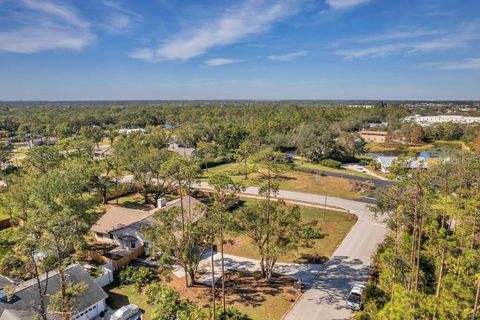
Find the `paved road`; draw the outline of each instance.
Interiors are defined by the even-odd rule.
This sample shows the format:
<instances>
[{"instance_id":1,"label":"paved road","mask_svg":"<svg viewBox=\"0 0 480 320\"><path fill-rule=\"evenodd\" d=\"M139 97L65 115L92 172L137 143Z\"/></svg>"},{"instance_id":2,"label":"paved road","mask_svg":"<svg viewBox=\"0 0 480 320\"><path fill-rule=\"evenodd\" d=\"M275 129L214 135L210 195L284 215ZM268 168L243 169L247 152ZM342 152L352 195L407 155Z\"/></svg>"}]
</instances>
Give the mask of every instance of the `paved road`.
<instances>
[{"instance_id":1,"label":"paved road","mask_svg":"<svg viewBox=\"0 0 480 320\"><path fill-rule=\"evenodd\" d=\"M353 312L345 307L345 300L354 282L364 282L368 277L372 255L378 244L382 242L385 236L386 229L383 223L372 216L367 203L332 197L327 197L326 206L343 208L358 216L358 220L346 237L335 251L331 260L317 268L307 268L300 274L301 270L292 270L305 281L309 283L310 287L285 317L284 320L319 319L325 320L350 319ZM324 205L325 201L324 196L299 192L280 190L277 195L278 198L295 202L304 202L312 204ZM259 187L247 187L243 194L249 196L258 196ZM203 182L194 186L203 189L212 189L207 183Z\"/></svg>"},{"instance_id":2,"label":"paved road","mask_svg":"<svg viewBox=\"0 0 480 320\"><path fill-rule=\"evenodd\" d=\"M347 172L345 173L337 172L325 171L317 169L307 169L315 173L320 173L326 176L330 176L342 178L357 181L364 182L369 181L373 182L376 188L383 188L391 186L395 184L395 182L390 180L380 179L372 177L373 178L362 177L351 174Z\"/></svg>"},{"instance_id":3,"label":"paved road","mask_svg":"<svg viewBox=\"0 0 480 320\"><path fill-rule=\"evenodd\" d=\"M327 206L343 208L358 216L358 221L334 253L332 259L318 268L309 268L302 273L301 278L310 283L310 287L285 317L284 320L321 319L329 320L338 319L350 319L353 312L345 307L345 301L350 289L355 282L365 281L368 277L372 255L378 244L383 241L386 231L385 225L373 217L367 204L362 202L332 197L327 197ZM324 196L297 192L280 190L277 197L287 200L308 202L323 205L325 200ZM245 190L246 195L258 195L258 187L250 187ZM198 187L208 189L209 187L205 182Z\"/></svg>"}]
</instances>

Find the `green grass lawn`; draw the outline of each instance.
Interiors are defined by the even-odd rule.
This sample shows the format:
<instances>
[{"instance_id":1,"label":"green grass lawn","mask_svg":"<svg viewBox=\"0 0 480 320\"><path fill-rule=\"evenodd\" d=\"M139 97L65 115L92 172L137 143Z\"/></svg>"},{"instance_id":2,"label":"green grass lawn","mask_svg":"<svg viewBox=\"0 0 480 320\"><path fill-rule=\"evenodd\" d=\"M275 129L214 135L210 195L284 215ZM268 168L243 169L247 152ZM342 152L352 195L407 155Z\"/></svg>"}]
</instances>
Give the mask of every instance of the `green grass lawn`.
<instances>
[{"instance_id":1,"label":"green grass lawn","mask_svg":"<svg viewBox=\"0 0 480 320\"><path fill-rule=\"evenodd\" d=\"M363 195L356 191L351 190L350 183L348 179L341 178L293 171L289 171L282 175L280 182L280 188L286 190L295 191L318 194L350 199L358 199L363 197ZM240 182L247 186L252 186L259 185L258 175L254 174L249 174L247 180L245 180L243 175L239 171L237 164L233 163L228 163L217 166L211 168L207 171L203 171L203 175L200 178L201 181L208 181L208 177L216 173L224 172L230 174L232 178L235 182Z\"/></svg>"},{"instance_id":2,"label":"green grass lawn","mask_svg":"<svg viewBox=\"0 0 480 320\"><path fill-rule=\"evenodd\" d=\"M137 193L135 193L130 195L124 196L119 198L118 201L119 206L132 209L144 209L147 207L144 203L144 197ZM112 204L116 204L116 200L114 199L109 202Z\"/></svg>"},{"instance_id":3,"label":"green grass lawn","mask_svg":"<svg viewBox=\"0 0 480 320\"><path fill-rule=\"evenodd\" d=\"M348 170L340 168L331 168L320 164L312 163L309 162L301 159L295 159L294 162L295 165L301 167L309 169L313 169L321 171L328 172L343 174L347 174L365 178L376 178L368 174L351 170Z\"/></svg>"},{"instance_id":4,"label":"green grass lawn","mask_svg":"<svg viewBox=\"0 0 480 320\"><path fill-rule=\"evenodd\" d=\"M152 306L147 303L147 299L146 295L136 290L133 285L121 285L116 281L104 288L105 292L108 294L107 303L111 308L116 309L129 304L136 304L144 312L143 319L147 320L151 319L151 312Z\"/></svg>"},{"instance_id":5,"label":"green grass lawn","mask_svg":"<svg viewBox=\"0 0 480 320\"><path fill-rule=\"evenodd\" d=\"M7 212L3 207L1 210L0 208L0 220L3 220L9 218L9 214Z\"/></svg>"},{"instance_id":6,"label":"green grass lawn","mask_svg":"<svg viewBox=\"0 0 480 320\"><path fill-rule=\"evenodd\" d=\"M307 262L306 257L314 255L315 256L321 257L325 260L329 259L336 248L341 242L354 224L356 223L357 219L355 215L349 213L302 206L301 209L301 218L302 222L306 222L314 220L318 220L318 226L325 237L313 241L313 246L306 248L300 248L296 251L293 251L284 256L280 257L279 262L294 262L303 263ZM256 259L260 258L258 250L249 238L244 235L235 235L231 234L226 237L227 244L224 247L226 253L239 256ZM242 206L253 206L258 200L244 199ZM238 210L242 207L235 209Z\"/></svg>"}]
</instances>

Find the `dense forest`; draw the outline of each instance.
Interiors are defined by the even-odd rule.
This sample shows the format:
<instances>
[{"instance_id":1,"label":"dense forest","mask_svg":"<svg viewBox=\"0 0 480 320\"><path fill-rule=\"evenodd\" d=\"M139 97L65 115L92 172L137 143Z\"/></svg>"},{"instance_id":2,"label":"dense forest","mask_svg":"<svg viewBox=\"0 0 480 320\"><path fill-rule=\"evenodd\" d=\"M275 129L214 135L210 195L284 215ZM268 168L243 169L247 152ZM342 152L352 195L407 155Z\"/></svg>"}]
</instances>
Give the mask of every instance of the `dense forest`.
<instances>
[{"instance_id":1,"label":"dense forest","mask_svg":"<svg viewBox=\"0 0 480 320\"><path fill-rule=\"evenodd\" d=\"M120 128L147 128L157 126L168 127L178 143L190 147L197 147L202 142L215 142L226 157L231 156L243 141L249 141L258 146L267 146L279 150L295 149L302 155L314 162L329 158L343 162L352 160L355 154L362 151L360 142L352 134L372 124L388 123L388 130L402 136L404 141L417 142L436 140L463 140L470 144L477 138L480 131L478 126L468 127L450 123L433 126L425 129L417 125L402 122L404 116L421 112L425 108L403 107L396 105L378 104L371 108L353 107L338 105L299 105L292 103L243 103L220 104L192 103L180 106L171 103L137 105L88 105L84 106L32 105L4 105L0 107L0 130L4 131L4 136L15 136L19 139L30 137L55 137L59 139L82 135L96 142L105 135L113 139Z\"/></svg>"},{"instance_id":2,"label":"dense forest","mask_svg":"<svg viewBox=\"0 0 480 320\"><path fill-rule=\"evenodd\" d=\"M376 208L378 214L386 215L388 230L387 239L380 247L375 257L374 271L366 291L365 310L357 315L356 319L478 319L478 308L480 289L480 240L479 236L480 172L480 158L478 153L468 154L461 153L455 156L448 162L437 166L432 170L410 172L401 182L381 194Z\"/></svg>"}]
</instances>

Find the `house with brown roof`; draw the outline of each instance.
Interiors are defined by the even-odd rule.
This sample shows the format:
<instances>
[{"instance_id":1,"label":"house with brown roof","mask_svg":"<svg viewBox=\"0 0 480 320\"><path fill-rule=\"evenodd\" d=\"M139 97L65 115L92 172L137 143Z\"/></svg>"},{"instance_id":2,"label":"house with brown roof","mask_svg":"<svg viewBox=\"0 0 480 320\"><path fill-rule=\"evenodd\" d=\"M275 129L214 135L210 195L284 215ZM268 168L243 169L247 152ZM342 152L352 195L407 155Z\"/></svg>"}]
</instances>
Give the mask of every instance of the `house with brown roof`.
<instances>
[{"instance_id":1,"label":"house with brown roof","mask_svg":"<svg viewBox=\"0 0 480 320\"><path fill-rule=\"evenodd\" d=\"M378 131L366 130L362 130L361 132L360 130L360 135L363 140L367 142L376 142L383 143L388 141L389 139L389 133L386 131Z\"/></svg>"},{"instance_id":2,"label":"house with brown roof","mask_svg":"<svg viewBox=\"0 0 480 320\"><path fill-rule=\"evenodd\" d=\"M167 211L173 208L184 208L185 212L191 212L192 222L198 221L205 213L206 206L198 200L190 196L184 196L169 202L163 201L159 201L159 207L153 210L147 211L117 207L113 207L106 212L96 223L91 229L95 240L97 243L109 245L111 255L122 257L130 256L134 259L148 250L149 246L148 240L142 232L142 227L154 223L154 215L156 211L163 210ZM116 265L116 269L120 266Z\"/></svg>"}]
</instances>

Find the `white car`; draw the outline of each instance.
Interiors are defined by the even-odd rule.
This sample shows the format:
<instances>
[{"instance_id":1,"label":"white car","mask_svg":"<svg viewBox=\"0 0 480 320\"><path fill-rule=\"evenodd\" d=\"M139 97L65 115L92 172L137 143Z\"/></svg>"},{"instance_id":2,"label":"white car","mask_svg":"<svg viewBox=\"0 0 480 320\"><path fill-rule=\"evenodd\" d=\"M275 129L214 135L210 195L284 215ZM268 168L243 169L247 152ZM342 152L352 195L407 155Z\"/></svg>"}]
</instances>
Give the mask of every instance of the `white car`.
<instances>
[{"instance_id":1,"label":"white car","mask_svg":"<svg viewBox=\"0 0 480 320\"><path fill-rule=\"evenodd\" d=\"M133 304L128 304L130 305L124 306L114 312L110 318L110 320L142 320L143 318L142 313L140 309L137 305Z\"/></svg>"},{"instance_id":2,"label":"white car","mask_svg":"<svg viewBox=\"0 0 480 320\"><path fill-rule=\"evenodd\" d=\"M362 167L356 167L356 170L359 172L366 172L366 170Z\"/></svg>"},{"instance_id":3,"label":"white car","mask_svg":"<svg viewBox=\"0 0 480 320\"><path fill-rule=\"evenodd\" d=\"M365 285L361 284L354 284L354 285L349 294L347 298L346 303L347 307L354 310L360 310L362 307L362 293L365 288Z\"/></svg>"}]
</instances>

